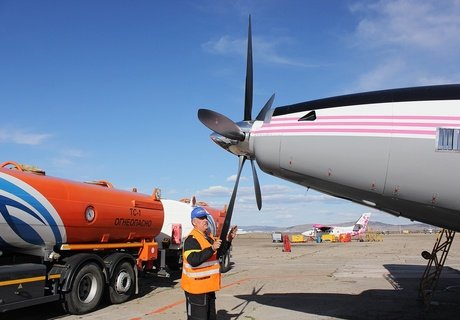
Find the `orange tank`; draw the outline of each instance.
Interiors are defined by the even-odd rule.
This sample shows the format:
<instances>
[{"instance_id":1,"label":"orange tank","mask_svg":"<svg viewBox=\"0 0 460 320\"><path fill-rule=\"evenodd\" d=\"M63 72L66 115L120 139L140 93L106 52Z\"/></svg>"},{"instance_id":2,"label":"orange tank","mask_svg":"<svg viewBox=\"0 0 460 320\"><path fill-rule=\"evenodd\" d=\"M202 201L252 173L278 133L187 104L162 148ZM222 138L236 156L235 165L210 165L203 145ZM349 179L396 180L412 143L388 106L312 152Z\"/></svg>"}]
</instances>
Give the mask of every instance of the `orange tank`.
<instances>
[{"instance_id":1,"label":"orange tank","mask_svg":"<svg viewBox=\"0 0 460 320\"><path fill-rule=\"evenodd\" d=\"M2 246L7 246L23 248L29 246L44 246L48 247L68 243L102 243L147 240L151 241L161 230L164 218L163 206L156 194L148 195L114 189L110 183L103 181L88 183L77 182L46 176L43 172L35 170L25 172L24 167L13 162L7 162L0 165L0 220L0 229L2 236Z\"/></svg>"}]
</instances>

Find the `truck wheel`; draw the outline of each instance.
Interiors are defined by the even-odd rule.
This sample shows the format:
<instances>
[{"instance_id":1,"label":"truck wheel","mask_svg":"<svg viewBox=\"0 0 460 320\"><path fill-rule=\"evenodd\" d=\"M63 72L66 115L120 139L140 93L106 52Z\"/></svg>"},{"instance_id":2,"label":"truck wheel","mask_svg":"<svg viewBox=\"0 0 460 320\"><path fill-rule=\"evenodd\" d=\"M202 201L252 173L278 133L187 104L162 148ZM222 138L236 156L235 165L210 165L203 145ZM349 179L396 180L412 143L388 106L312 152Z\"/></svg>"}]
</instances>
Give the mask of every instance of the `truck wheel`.
<instances>
[{"instance_id":1,"label":"truck wheel","mask_svg":"<svg viewBox=\"0 0 460 320\"><path fill-rule=\"evenodd\" d=\"M224 273L230 270L230 250L229 250L222 256L221 260L220 269L221 273Z\"/></svg>"},{"instance_id":2,"label":"truck wheel","mask_svg":"<svg viewBox=\"0 0 460 320\"><path fill-rule=\"evenodd\" d=\"M64 298L65 308L70 314L84 314L94 310L100 301L103 293L103 275L100 267L93 263L88 263L81 268L77 273L72 283L72 288L70 292L66 294Z\"/></svg>"},{"instance_id":3,"label":"truck wheel","mask_svg":"<svg viewBox=\"0 0 460 320\"><path fill-rule=\"evenodd\" d=\"M114 271L113 275L110 281L109 292L109 296L110 302L114 304L118 304L122 303L126 301L133 295L135 287L135 278L134 271L132 266L129 262L125 261L118 264Z\"/></svg>"}]
</instances>

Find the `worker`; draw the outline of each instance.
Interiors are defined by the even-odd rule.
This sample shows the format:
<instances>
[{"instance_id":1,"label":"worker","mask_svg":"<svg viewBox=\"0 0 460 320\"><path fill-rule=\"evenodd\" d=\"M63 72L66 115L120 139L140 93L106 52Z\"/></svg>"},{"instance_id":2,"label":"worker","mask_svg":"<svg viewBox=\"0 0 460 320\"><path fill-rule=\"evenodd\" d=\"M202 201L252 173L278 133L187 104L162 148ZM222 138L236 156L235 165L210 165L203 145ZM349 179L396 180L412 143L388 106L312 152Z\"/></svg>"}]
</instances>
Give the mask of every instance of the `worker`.
<instances>
[{"instance_id":1,"label":"worker","mask_svg":"<svg viewBox=\"0 0 460 320\"><path fill-rule=\"evenodd\" d=\"M191 213L191 220L194 227L184 242L183 251L183 268L181 280L181 286L185 292L187 317L188 320L211 320L216 319L215 295L215 291L220 290L221 284L221 278L219 260L219 255L223 256L230 247L232 239L236 236L237 227L233 226L230 230L225 240L215 239L210 235L208 219L212 218L205 209L201 207L195 207Z\"/></svg>"}]
</instances>

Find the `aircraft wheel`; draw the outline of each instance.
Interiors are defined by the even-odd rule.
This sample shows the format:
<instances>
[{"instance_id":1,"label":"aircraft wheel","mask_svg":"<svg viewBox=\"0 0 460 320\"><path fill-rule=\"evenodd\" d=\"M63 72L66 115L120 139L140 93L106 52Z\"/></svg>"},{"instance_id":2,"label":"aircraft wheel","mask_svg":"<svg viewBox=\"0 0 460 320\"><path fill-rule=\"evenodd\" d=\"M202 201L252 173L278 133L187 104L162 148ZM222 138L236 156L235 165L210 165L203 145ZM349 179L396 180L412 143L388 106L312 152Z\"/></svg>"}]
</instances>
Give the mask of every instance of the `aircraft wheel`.
<instances>
[{"instance_id":1,"label":"aircraft wheel","mask_svg":"<svg viewBox=\"0 0 460 320\"><path fill-rule=\"evenodd\" d=\"M102 272L99 266L94 263L88 263L82 267L77 273L73 281L71 291L64 296L65 310L72 314L85 314L95 309L100 302L103 292L104 285Z\"/></svg>"},{"instance_id":2,"label":"aircraft wheel","mask_svg":"<svg viewBox=\"0 0 460 320\"><path fill-rule=\"evenodd\" d=\"M230 270L230 250L229 250L225 253L226 254L222 256L221 261L220 270L223 274L224 273Z\"/></svg>"},{"instance_id":3,"label":"aircraft wheel","mask_svg":"<svg viewBox=\"0 0 460 320\"><path fill-rule=\"evenodd\" d=\"M114 271L113 275L110 281L109 292L109 298L111 303L115 304L119 304L125 302L133 295L135 288L135 277L133 267L127 260L118 264Z\"/></svg>"}]
</instances>

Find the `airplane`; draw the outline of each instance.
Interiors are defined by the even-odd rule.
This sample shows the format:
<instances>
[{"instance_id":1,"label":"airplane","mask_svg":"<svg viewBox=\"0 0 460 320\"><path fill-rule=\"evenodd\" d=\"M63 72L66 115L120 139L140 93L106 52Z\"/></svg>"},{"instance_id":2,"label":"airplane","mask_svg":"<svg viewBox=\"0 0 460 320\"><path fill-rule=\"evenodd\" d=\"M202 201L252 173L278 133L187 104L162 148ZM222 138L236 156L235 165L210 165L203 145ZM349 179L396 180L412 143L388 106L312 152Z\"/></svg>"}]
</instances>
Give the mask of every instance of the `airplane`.
<instances>
[{"instance_id":1,"label":"airplane","mask_svg":"<svg viewBox=\"0 0 460 320\"><path fill-rule=\"evenodd\" d=\"M254 161L267 174L343 199L392 214L454 231L460 231L460 203L457 192L460 188L460 170L457 170L460 157L460 84L437 85L384 90L351 94L308 101L272 108L275 95L271 96L256 117L252 117L253 91L252 43L251 17L249 18L244 111L243 121L236 122L217 112L203 108L198 110L198 119L213 132L210 137L218 145L239 158L238 173L229 203L223 230L228 230L233 211L241 171L246 160L251 161L257 206L260 210L262 206L261 192Z\"/></svg>"},{"instance_id":2,"label":"airplane","mask_svg":"<svg viewBox=\"0 0 460 320\"><path fill-rule=\"evenodd\" d=\"M311 229L301 233L305 236L313 236L313 237L319 233L323 233L332 234L338 237L339 235L344 234L350 234L351 237L361 237L365 234L370 217L372 213L363 213L360 217L355 223L354 225L350 226L333 226L318 224L313 224Z\"/></svg>"}]
</instances>

